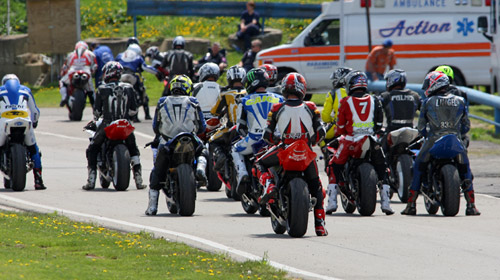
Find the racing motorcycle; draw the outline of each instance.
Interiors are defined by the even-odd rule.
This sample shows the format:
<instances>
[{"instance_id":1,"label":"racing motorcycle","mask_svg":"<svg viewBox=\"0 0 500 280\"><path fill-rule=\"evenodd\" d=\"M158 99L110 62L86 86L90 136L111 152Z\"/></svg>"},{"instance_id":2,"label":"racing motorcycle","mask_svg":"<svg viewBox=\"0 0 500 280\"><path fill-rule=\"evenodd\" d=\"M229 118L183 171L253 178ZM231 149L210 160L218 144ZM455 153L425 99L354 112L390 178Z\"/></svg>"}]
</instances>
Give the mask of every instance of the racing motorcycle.
<instances>
[{"instance_id":1,"label":"racing motorcycle","mask_svg":"<svg viewBox=\"0 0 500 280\"><path fill-rule=\"evenodd\" d=\"M456 135L450 134L442 137L437 140L429 151L430 159L427 169L427 178L422 181L427 182L429 185L423 184L421 191L424 197L425 207L427 212L432 215L437 213L440 206L443 216L454 216L458 213L460 204L460 190L461 182L458 171L459 162L457 160L457 156L466 150Z\"/></svg>"},{"instance_id":2,"label":"racing motorcycle","mask_svg":"<svg viewBox=\"0 0 500 280\"><path fill-rule=\"evenodd\" d=\"M406 203L408 199L410 185L411 185L413 170L412 171L414 152L409 149L409 145L418 137L418 130L408 127L404 127L399 129L389 132L387 136L387 140L388 152L387 157L390 170L390 180L394 188L397 189L398 196L401 202Z\"/></svg>"},{"instance_id":3,"label":"racing motorcycle","mask_svg":"<svg viewBox=\"0 0 500 280\"><path fill-rule=\"evenodd\" d=\"M81 121L83 115L83 111L86 105L86 97L85 88L90 78L89 74L82 70L77 70L69 75L71 85L68 90L68 101L66 105L69 111L69 119L73 121Z\"/></svg>"},{"instance_id":4,"label":"racing motorcycle","mask_svg":"<svg viewBox=\"0 0 500 280\"><path fill-rule=\"evenodd\" d=\"M278 234L283 234L286 230L291 237L301 237L307 232L308 218L310 212L316 203L316 199L311 197L309 191L307 182L305 181L303 172L316 157L316 153L312 151L306 141L299 140L287 146L280 144L284 149L277 154L280 162L280 166L270 168L271 174L275 181L278 191L277 196L272 203L267 203L267 207L270 213L273 231Z\"/></svg>"},{"instance_id":5,"label":"racing motorcycle","mask_svg":"<svg viewBox=\"0 0 500 280\"><path fill-rule=\"evenodd\" d=\"M11 110L2 113L0 120L2 121L6 135L6 141L4 145L0 150L1 163L0 164L0 170L4 177L4 187L16 191L24 191L26 184L26 173L33 169L34 164L31 159L24 143L25 134L28 129L32 129L32 124L28 112L20 110Z\"/></svg>"},{"instance_id":6,"label":"racing motorcycle","mask_svg":"<svg viewBox=\"0 0 500 280\"><path fill-rule=\"evenodd\" d=\"M202 148L202 144L190 133L180 133L166 143L164 147L169 155L168 168L164 171L167 175L164 184L163 190L167 197L167 206L171 214L179 214L182 216L192 216L195 210L196 190L196 182L194 174L196 163L196 150Z\"/></svg>"},{"instance_id":7,"label":"racing motorcycle","mask_svg":"<svg viewBox=\"0 0 500 280\"><path fill-rule=\"evenodd\" d=\"M199 135L200 138L206 146L208 151L207 162L205 173L207 177L207 190L212 191L217 191L222 187L222 183L217 173L213 168L214 164L213 155L213 149L210 148L209 141L210 137L215 133L220 124L219 118L207 114L205 119L206 123L206 128L205 132L201 135Z\"/></svg>"},{"instance_id":8,"label":"racing motorcycle","mask_svg":"<svg viewBox=\"0 0 500 280\"><path fill-rule=\"evenodd\" d=\"M104 128L106 138L98 154L98 166L100 184L102 188L108 188L112 181L114 188L118 191L124 191L129 187L130 179L130 170L131 162L129 152L125 142L127 138L135 129L131 123L124 119L120 119L114 121ZM97 127L97 126L92 122L84 128L93 136Z\"/></svg>"},{"instance_id":9,"label":"racing motorcycle","mask_svg":"<svg viewBox=\"0 0 500 280\"><path fill-rule=\"evenodd\" d=\"M343 208L346 213L353 213L357 208L359 213L363 216L368 216L372 215L376 207L376 200L378 177L373 165L370 161L370 151L375 145L379 145L374 137L370 135L361 135L355 137L353 141L353 147L350 158L344 166L344 170L342 170L342 176L346 179L344 188L339 187L339 191ZM331 147L329 147L334 154L335 150Z\"/></svg>"}]
</instances>

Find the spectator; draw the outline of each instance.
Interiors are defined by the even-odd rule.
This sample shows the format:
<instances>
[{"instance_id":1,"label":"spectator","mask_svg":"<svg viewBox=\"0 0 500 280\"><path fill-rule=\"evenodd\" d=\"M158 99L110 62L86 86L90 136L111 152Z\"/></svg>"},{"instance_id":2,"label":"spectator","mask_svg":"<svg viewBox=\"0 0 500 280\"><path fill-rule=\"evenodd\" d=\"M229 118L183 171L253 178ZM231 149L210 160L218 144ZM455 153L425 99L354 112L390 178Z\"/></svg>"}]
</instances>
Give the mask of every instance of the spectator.
<instances>
[{"instance_id":1,"label":"spectator","mask_svg":"<svg viewBox=\"0 0 500 280\"><path fill-rule=\"evenodd\" d=\"M91 43L90 46L91 51L95 54L97 62L97 69L95 75L95 88L97 88L101 83L102 69L105 64L110 61L114 61L114 57L112 52L110 48L109 47L104 45L100 45L99 43Z\"/></svg>"},{"instance_id":2,"label":"spectator","mask_svg":"<svg viewBox=\"0 0 500 280\"><path fill-rule=\"evenodd\" d=\"M258 52L262 49L262 42L258 39L256 39L251 42L251 49L246 52L241 60L238 65L244 68L246 72L250 71L254 66L254 61Z\"/></svg>"},{"instance_id":3,"label":"spectator","mask_svg":"<svg viewBox=\"0 0 500 280\"><path fill-rule=\"evenodd\" d=\"M260 25L259 22L259 14L255 10L255 2L251 0L247 2L246 7L247 8L242 14L240 18L240 24L238 29L237 36L239 40L244 40L244 50L249 50L251 41L251 37L259 34Z\"/></svg>"},{"instance_id":4,"label":"spectator","mask_svg":"<svg viewBox=\"0 0 500 280\"><path fill-rule=\"evenodd\" d=\"M395 54L392 48L393 43L391 39L385 39L382 46L378 46L374 47L368 56L365 68L366 68L366 73L369 80L375 81L384 79L384 74L386 70L387 66L389 66L389 70L393 69L396 62Z\"/></svg>"},{"instance_id":5,"label":"spectator","mask_svg":"<svg viewBox=\"0 0 500 280\"><path fill-rule=\"evenodd\" d=\"M216 42L215 42L202 59L201 59L194 63L199 65L198 66L200 69L205 63L210 62L214 63L218 65L221 73L227 66L227 61L225 55L225 50L221 48L221 47L220 43Z\"/></svg>"}]
</instances>

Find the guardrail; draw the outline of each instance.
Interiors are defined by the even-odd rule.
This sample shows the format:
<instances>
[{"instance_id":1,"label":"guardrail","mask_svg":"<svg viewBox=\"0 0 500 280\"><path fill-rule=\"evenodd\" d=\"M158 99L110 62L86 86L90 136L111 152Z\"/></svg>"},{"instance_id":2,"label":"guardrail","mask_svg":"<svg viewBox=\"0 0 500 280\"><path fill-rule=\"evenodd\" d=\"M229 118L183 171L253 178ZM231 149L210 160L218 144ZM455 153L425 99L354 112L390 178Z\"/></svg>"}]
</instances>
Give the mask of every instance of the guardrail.
<instances>
[{"instance_id":1,"label":"guardrail","mask_svg":"<svg viewBox=\"0 0 500 280\"><path fill-rule=\"evenodd\" d=\"M493 107L494 109L494 121L478 116L471 114L468 115L471 117L489 123L495 126L495 134L500 134L500 97L465 87L459 86L459 88L466 93L468 98L469 102L477 103ZM385 81L376 81L374 82L370 82L368 86L368 91L377 91L381 92L386 90L386 85ZM424 92L421 88L422 84L407 84L406 87L419 93L424 98Z\"/></svg>"}]
</instances>

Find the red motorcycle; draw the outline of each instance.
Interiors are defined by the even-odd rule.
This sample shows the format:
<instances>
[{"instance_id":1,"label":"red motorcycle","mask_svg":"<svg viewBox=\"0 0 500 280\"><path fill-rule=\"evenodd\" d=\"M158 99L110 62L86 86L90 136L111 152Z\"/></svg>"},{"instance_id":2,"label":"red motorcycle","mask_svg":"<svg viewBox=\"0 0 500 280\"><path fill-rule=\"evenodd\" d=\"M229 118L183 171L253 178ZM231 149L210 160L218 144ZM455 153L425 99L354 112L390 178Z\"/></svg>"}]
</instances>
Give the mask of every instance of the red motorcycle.
<instances>
[{"instance_id":1,"label":"red motorcycle","mask_svg":"<svg viewBox=\"0 0 500 280\"><path fill-rule=\"evenodd\" d=\"M66 105L69 111L69 119L73 121L81 121L86 103L86 97L85 88L90 78L89 74L82 70L77 70L69 75L70 81L70 85L68 88L68 101Z\"/></svg>"}]
</instances>

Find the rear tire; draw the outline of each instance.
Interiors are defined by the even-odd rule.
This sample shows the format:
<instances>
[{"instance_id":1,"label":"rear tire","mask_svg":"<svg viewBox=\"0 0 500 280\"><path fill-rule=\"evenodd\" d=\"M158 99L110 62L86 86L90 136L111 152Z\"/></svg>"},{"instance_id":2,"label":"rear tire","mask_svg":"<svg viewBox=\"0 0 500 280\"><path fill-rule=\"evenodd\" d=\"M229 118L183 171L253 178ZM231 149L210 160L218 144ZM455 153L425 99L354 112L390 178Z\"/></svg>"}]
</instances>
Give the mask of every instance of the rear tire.
<instances>
[{"instance_id":1,"label":"rear tire","mask_svg":"<svg viewBox=\"0 0 500 280\"><path fill-rule=\"evenodd\" d=\"M10 180L4 177L4 187L5 189L9 189L11 188L11 184Z\"/></svg>"},{"instance_id":2,"label":"rear tire","mask_svg":"<svg viewBox=\"0 0 500 280\"><path fill-rule=\"evenodd\" d=\"M348 199L346 199L342 194L340 195L341 199L342 206L344 210L347 214L351 214L356 210L356 206L350 203L349 203Z\"/></svg>"},{"instance_id":3,"label":"rear tire","mask_svg":"<svg viewBox=\"0 0 500 280\"><path fill-rule=\"evenodd\" d=\"M395 172L394 176L397 176L398 180L398 196L401 202L406 203L408 199L409 189L411 185L412 177L412 159L408 154L403 154L398 157L396 164Z\"/></svg>"},{"instance_id":4,"label":"rear tire","mask_svg":"<svg viewBox=\"0 0 500 280\"><path fill-rule=\"evenodd\" d=\"M303 179L299 178L293 178L289 183L290 192L289 199L287 225L288 234L292 237L303 237L307 230L309 212L310 200L310 196L307 184Z\"/></svg>"},{"instance_id":5,"label":"rear tire","mask_svg":"<svg viewBox=\"0 0 500 280\"><path fill-rule=\"evenodd\" d=\"M26 157L27 155L25 146L18 144L12 144L10 147L10 154L11 164L10 168L11 172L10 181L10 187L15 191L24 191L26 184L26 172L27 174Z\"/></svg>"},{"instance_id":6,"label":"rear tire","mask_svg":"<svg viewBox=\"0 0 500 280\"><path fill-rule=\"evenodd\" d=\"M236 201L240 201L241 199L241 198L236 191L237 186L238 182L238 178L237 180L238 175L234 165L230 168L231 172L230 180L231 192L231 197Z\"/></svg>"},{"instance_id":7,"label":"rear tire","mask_svg":"<svg viewBox=\"0 0 500 280\"><path fill-rule=\"evenodd\" d=\"M113 182L114 188L118 191L124 191L128 188L130 180L130 157L129 152L126 146L122 144L117 144L113 149L112 158L113 178Z\"/></svg>"},{"instance_id":8,"label":"rear tire","mask_svg":"<svg viewBox=\"0 0 500 280\"><path fill-rule=\"evenodd\" d=\"M457 168L454 165L448 164L441 168L442 195L441 206L441 211L444 216L454 216L458 214L460 203L460 180Z\"/></svg>"},{"instance_id":9,"label":"rear tire","mask_svg":"<svg viewBox=\"0 0 500 280\"><path fill-rule=\"evenodd\" d=\"M271 215L270 214L271 218L271 223L273 231L277 234L282 234L286 231L286 227L280 224L278 220L276 219Z\"/></svg>"},{"instance_id":10,"label":"rear tire","mask_svg":"<svg viewBox=\"0 0 500 280\"><path fill-rule=\"evenodd\" d=\"M357 199L357 208L359 213L363 216L368 216L372 215L375 210L376 206L377 180L377 175L373 166L369 163L363 163L358 167L359 191Z\"/></svg>"},{"instance_id":11,"label":"rear tire","mask_svg":"<svg viewBox=\"0 0 500 280\"><path fill-rule=\"evenodd\" d=\"M101 187L105 189L109 188L111 182L106 180L104 176L100 175L99 178Z\"/></svg>"},{"instance_id":12,"label":"rear tire","mask_svg":"<svg viewBox=\"0 0 500 280\"><path fill-rule=\"evenodd\" d=\"M208 155L206 173L208 178L207 186L207 190L210 191L219 191L222 185L222 183L218 177L217 174L214 169L213 154L210 148L209 151Z\"/></svg>"},{"instance_id":13,"label":"rear tire","mask_svg":"<svg viewBox=\"0 0 500 280\"><path fill-rule=\"evenodd\" d=\"M83 112L85 105L86 101L86 97L84 91L80 89L75 89L72 95L73 99L73 105L70 114L69 113L70 120L75 121L80 121L82 120Z\"/></svg>"},{"instance_id":14,"label":"rear tire","mask_svg":"<svg viewBox=\"0 0 500 280\"><path fill-rule=\"evenodd\" d=\"M178 194L179 214L182 216L192 216L195 210L196 190L196 183L193 169L190 165L186 164L182 164L177 167L177 179Z\"/></svg>"}]
</instances>

